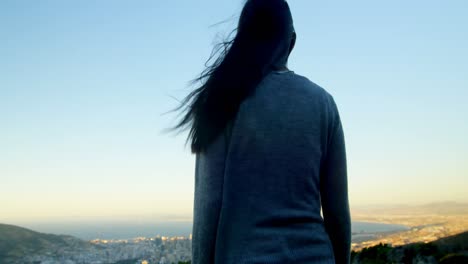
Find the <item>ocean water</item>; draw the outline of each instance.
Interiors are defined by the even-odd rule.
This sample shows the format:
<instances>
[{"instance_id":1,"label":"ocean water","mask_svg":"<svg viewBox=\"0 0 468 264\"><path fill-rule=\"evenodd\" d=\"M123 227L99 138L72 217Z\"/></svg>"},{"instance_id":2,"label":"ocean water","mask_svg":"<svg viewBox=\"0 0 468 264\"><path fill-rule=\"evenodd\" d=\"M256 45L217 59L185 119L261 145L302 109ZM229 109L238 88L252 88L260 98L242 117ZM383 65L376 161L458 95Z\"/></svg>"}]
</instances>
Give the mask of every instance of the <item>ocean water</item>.
<instances>
[{"instance_id":1,"label":"ocean water","mask_svg":"<svg viewBox=\"0 0 468 264\"><path fill-rule=\"evenodd\" d=\"M192 222L186 222L162 222L140 223L103 222L97 223L86 222L78 223L42 223L22 225L23 227L31 229L35 231L46 233L69 235L85 240L102 239L112 240L113 239L129 239L139 237L145 237L149 238L159 236L183 236L187 237L191 234L192 228Z\"/></svg>"},{"instance_id":2,"label":"ocean water","mask_svg":"<svg viewBox=\"0 0 468 264\"><path fill-rule=\"evenodd\" d=\"M355 221L357 222L352 222L352 233L355 234L361 234L376 233L389 232L402 231L409 230L410 228L406 226L402 225L390 224L377 223L367 222L363 222Z\"/></svg>"},{"instance_id":3,"label":"ocean water","mask_svg":"<svg viewBox=\"0 0 468 264\"><path fill-rule=\"evenodd\" d=\"M184 236L188 237L191 233L192 229L192 222L189 221L185 222L163 222L141 223L114 223L110 222L102 223L47 223L27 224L22 226L39 232L57 234L71 235L84 240L101 239L129 239L137 237L154 237L158 235L163 236ZM359 240L373 237L376 233L401 231L408 230L408 227L401 225L362 222L352 222L353 240Z\"/></svg>"}]
</instances>

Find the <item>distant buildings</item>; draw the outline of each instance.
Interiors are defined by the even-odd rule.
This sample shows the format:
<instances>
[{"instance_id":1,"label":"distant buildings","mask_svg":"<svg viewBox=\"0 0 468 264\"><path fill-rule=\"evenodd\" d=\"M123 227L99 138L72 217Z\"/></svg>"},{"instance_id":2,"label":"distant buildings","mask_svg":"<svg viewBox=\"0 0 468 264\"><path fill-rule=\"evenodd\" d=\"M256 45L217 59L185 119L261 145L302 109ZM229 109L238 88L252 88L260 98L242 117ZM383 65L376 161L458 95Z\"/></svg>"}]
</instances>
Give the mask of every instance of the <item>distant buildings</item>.
<instances>
[{"instance_id":1,"label":"distant buildings","mask_svg":"<svg viewBox=\"0 0 468 264\"><path fill-rule=\"evenodd\" d=\"M189 261L191 258L191 239L184 237L166 237L147 238L141 237L130 240L101 240L97 239L90 242L92 246L85 249L81 248L77 248L64 250L54 250L54 252L49 252L30 256L26 256L21 259L20 263L62 264L69 264L88 263L92 264L113 263L126 260L132 261L135 260L134 264L168 264L177 263L180 261Z\"/></svg>"}]
</instances>

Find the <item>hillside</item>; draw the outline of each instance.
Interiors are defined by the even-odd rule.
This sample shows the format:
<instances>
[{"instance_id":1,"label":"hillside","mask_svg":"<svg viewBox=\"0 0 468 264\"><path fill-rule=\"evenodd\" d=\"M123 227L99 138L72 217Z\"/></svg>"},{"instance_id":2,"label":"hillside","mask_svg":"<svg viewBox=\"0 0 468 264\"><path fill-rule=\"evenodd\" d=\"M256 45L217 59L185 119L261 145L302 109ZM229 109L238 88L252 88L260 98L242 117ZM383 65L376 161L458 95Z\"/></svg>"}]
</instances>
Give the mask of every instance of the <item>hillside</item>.
<instances>
[{"instance_id":1,"label":"hillside","mask_svg":"<svg viewBox=\"0 0 468 264\"><path fill-rule=\"evenodd\" d=\"M367 263L468 263L468 232L458 234L427 243L414 243L402 246L392 247L386 244L381 244L372 247L366 248L359 252L353 252L352 257L354 264Z\"/></svg>"},{"instance_id":2,"label":"hillside","mask_svg":"<svg viewBox=\"0 0 468 264\"><path fill-rule=\"evenodd\" d=\"M436 241L432 242L432 244L433 244L439 248L442 249L449 251L467 251L468 253L468 232L465 232L460 234L444 238L442 238Z\"/></svg>"},{"instance_id":3,"label":"hillside","mask_svg":"<svg viewBox=\"0 0 468 264\"><path fill-rule=\"evenodd\" d=\"M83 248L83 250L94 246L89 243L70 236L60 235L44 234L27 229L12 225L0 224L0 263L5 263L14 262L14 260L20 257L48 252L52 253L65 250L71 248Z\"/></svg>"}]
</instances>

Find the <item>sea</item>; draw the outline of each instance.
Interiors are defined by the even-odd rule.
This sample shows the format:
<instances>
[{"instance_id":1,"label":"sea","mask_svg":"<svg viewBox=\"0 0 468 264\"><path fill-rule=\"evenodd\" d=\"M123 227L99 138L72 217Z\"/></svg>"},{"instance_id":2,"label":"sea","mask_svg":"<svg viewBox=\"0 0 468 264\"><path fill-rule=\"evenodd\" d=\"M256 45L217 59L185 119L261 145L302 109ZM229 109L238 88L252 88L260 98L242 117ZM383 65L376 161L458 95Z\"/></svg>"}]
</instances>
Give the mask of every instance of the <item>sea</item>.
<instances>
[{"instance_id":1,"label":"sea","mask_svg":"<svg viewBox=\"0 0 468 264\"><path fill-rule=\"evenodd\" d=\"M177 222L165 222L135 223L107 222L93 223L89 222L85 223L81 222L73 223L69 222L65 223L45 223L25 224L20 226L39 232L62 235L70 235L84 240L103 239L109 240L130 239L140 237L152 238L158 236L166 236L170 237L177 236L182 236L187 237L191 234L192 228L192 221L179 221ZM409 227L402 225L389 224L365 222L352 222L352 226L353 242L358 242L362 240L370 239L381 233L396 232L408 230Z\"/></svg>"}]
</instances>

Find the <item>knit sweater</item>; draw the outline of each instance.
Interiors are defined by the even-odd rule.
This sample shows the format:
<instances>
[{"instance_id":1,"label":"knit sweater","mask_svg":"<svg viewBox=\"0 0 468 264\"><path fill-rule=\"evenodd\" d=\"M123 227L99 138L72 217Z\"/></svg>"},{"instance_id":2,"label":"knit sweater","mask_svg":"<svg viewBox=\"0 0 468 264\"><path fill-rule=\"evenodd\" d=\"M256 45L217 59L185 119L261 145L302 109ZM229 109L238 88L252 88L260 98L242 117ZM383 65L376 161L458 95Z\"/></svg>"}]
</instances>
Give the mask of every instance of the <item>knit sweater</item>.
<instances>
[{"instance_id":1,"label":"knit sweater","mask_svg":"<svg viewBox=\"0 0 468 264\"><path fill-rule=\"evenodd\" d=\"M196 155L193 229L192 234L192 264L220 264L349 263L350 243L350 218L348 200L346 158L344 135L337 107L332 96L322 88L306 78L291 72L284 73L272 72L263 79L252 95L243 101L231 126L210 145L206 151Z\"/></svg>"}]
</instances>

